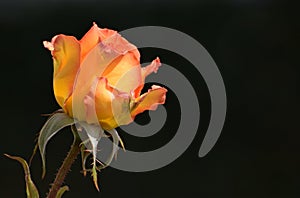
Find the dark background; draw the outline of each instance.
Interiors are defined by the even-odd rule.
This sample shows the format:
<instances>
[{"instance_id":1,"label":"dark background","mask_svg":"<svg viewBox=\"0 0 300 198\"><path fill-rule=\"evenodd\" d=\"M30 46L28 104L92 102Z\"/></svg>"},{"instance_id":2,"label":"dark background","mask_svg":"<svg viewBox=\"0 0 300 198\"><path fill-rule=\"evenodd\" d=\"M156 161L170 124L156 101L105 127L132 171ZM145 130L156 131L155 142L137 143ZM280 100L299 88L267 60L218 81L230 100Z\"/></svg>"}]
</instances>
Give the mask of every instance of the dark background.
<instances>
[{"instance_id":1,"label":"dark background","mask_svg":"<svg viewBox=\"0 0 300 198\"><path fill-rule=\"evenodd\" d=\"M94 187L90 176L83 178L79 160L75 163L66 181L71 190L63 197L226 197L300 197L299 114L299 30L299 17L297 4L286 1L257 0L191 1L107 1L18 1L14 1L1 1L0 15L1 39L1 125L0 152L29 158L32 152L35 136L47 118L39 116L43 113L49 113L59 108L52 93L52 61L49 53L42 45L42 40L49 40L58 33L73 35L80 39L95 20L100 27L106 27L120 31L128 28L147 25L164 26L176 29L186 33L198 40L209 52L217 64L225 82L228 102L227 116L223 131L215 147L203 158L198 158L198 151L202 141L209 121L210 109L209 93L201 76L186 59L171 52L158 49L141 49L142 61L149 61L157 55L165 62L175 67L189 79L198 94L202 117L197 135L193 142L183 155L167 166L158 170L142 173L123 172L112 168L107 168L99 174L100 194ZM32 167L32 176L44 198L55 173L68 150L72 137L68 130L63 130L47 146L47 165L48 171L45 179L41 180L41 164L39 155L34 159ZM161 131L151 138L142 139L121 134L128 148L136 150L149 150L160 147L171 139L176 131L176 124L179 119L180 111L175 95L170 92L165 106L169 112L168 122ZM1 161L0 197L25 197L25 187L22 168L19 164L2 156ZM145 113L137 118L140 123L148 123L149 115Z\"/></svg>"}]
</instances>

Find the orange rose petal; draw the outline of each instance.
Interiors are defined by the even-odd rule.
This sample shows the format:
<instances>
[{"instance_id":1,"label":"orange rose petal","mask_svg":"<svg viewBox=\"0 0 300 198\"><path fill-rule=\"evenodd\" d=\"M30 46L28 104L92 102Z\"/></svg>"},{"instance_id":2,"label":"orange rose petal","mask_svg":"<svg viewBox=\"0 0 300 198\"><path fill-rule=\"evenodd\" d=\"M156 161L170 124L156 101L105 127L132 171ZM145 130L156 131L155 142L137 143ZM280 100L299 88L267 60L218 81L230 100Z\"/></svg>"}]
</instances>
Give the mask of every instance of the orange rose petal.
<instances>
[{"instance_id":1,"label":"orange rose petal","mask_svg":"<svg viewBox=\"0 0 300 198\"><path fill-rule=\"evenodd\" d=\"M140 85L133 90L133 94L132 92L134 98L136 98L140 95L141 91L142 90L144 86L145 78L150 74L154 72L155 73L156 73L161 65L161 63L159 57L158 57L152 61L150 65L141 68L141 76L142 74L141 78L142 78Z\"/></svg>"},{"instance_id":2,"label":"orange rose petal","mask_svg":"<svg viewBox=\"0 0 300 198\"><path fill-rule=\"evenodd\" d=\"M73 107L72 109L73 101L73 95L71 95L65 102L63 107L62 107L65 113L69 115L71 117L73 117Z\"/></svg>"},{"instance_id":3,"label":"orange rose petal","mask_svg":"<svg viewBox=\"0 0 300 198\"><path fill-rule=\"evenodd\" d=\"M109 68L112 62L122 55L119 52L112 49L110 45L103 42L98 44L92 49L89 52L81 63L80 66L80 70L77 76L76 81L73 92L73 113L76 118L80 120L84 120L84 116L82 113L84 110L84 106L83 102L84 98L89 92L91 87L94 82L98 77L102 77L106 69ZM113 37L117 35L116 33Z\"/></svg>"},{"instance_id":4,"label":"orange rose petal","mask_svg":"<svg viewBox=\"0 0 300 198\"><path fill-rule=\"evenodd\" d=\"M133 118L138 114L141 113L146 110L155 110L159 104L164 104L165 102L166 95L167 89L164 88L159 86L154 85L147 91L149 92L145 93L138 98L137 99L136 103L133 106L133 110L132 108L131 114Z\"/></svg>"},{"instance_id":5,"label":"orange rose petal","mask_svg":"<svg viewBox=\"0 0 300 198\"><path fill-rule=\"evenodd\" d=\"M108 85L108 82L106 78L101 77L96 80L90 91L88 95L85 96L84 100L86 116L86 121L89 123L95 123L99 122L103 129L108 130L115 128L120 125L127 124L132 121L129 109L130 96L127 93L121 92Z\"/></svg>"},{"instance_id":6,"label":"orange rose petal","mask_svg":"<svg viewBox=\"0 0 300 198\"><path fill-rule=\"evenodd\" d=\"M117 31L106 28L99 28L98 31L98 35L101 42L115 34L117 34Z\"/></svg>"},{"instance_id":7,"label":"orange rose petal","mask_svg":"<svg viewBox=\"0 0 300 198\"><path fill-rule=\"evenodd\" d=\"M44 46L51 51L53 57L54 71L54 77L53 81L54 93L57 101L60 106L63 107L65 102L72 93L74 80L76 76L78 69L80 65L80 45L76 38L72 36L61 35L57 35L52 39L51 43L46 41L43 42Z\"/></svg>"},{"instance_id":8,"label":"orange rose petal","mask_svg":"<svg viewBox=\"0 0 300 198\"><path fill-rule=\"evenodd\" d=\"M134 52L130 51L125 54L126 55L121 55L114 60L106 69L103 74L103 76L107 78L110 84L118 89L128 93L133 90L139 85L142 83L142 79L139 60L135 56Z\"/></svg>"},{"instance_id":9,"label":"orange rose petal","mask_svg":"<svg viewBox=\"0 0 300 198\"><path fill-rule=\"evenodd\" d=\"M134 89L141 83L141 73L139 63L140 55L136 47L123 38L115 31L107 29L99 29L95 23L94 25L90 30L81 40L82 55L84 59L82 58L80 70L76 83L76 88L74 91L74 104L81 104L85 95L87 94L93 81L97 77L107 77L109 84L120 90L130 93ZM80 105L76 105L76 109L73 113L82 112L84 106ZM84 52L88 49L88 53Z\"/></svg>"},{"instance_id":10,"label":"orange rose petal","mask_svg":"<svg viewBox=\"0 0 300 198\"><path fill-rule=\"evenodd\" d=\"M158 57L152 61L151 64L150 64L147 66L142 68L142 74L145 79L149 74L150 74L154 72L155 74L158 70L158 69L161 65L161 63L159 57Z\"/></svg>"},{"instance_id":11,"label":"orange rose petal","mask_svg":"<svg viewBox=\"0 0 300 198\"><path fill-rule=\"evenodd\" d=\"M139 54L135 46L129 43L118 34L116 33L95 46L94 48L89 51L85 58L81 63L79 76L78 77L79 83L83 82L83 86L86 85L87 87L91 86L91 82L93 81L95 76L100 77L106 77L111 85L115 86L116 81L120 78L121 72L125 73L133 67L139 66ZM80 87L82 85L77 85Z\"/></svg>"},{"instance_id":12,"label":"orange rose petal","mask_svg":"<svg viewBox=\"0 0 300 198\"><path fill-rule=\"evenodd\" d=\"M98 27L96 23L93 23L93 25L89 31L84 35L80 41L81 49L81 60L88 54L90 50L94 48L97 44L108 38L114 34L118 33L117 32L113 30L107 29L102 29Z\"/></svg>"},{"instance_id":13,"label":"orange rose petal","mask_svg":"<svg viewBox=\"0 0 300 198\"><path fill-rule=\"evenodd\" d=\"M100 42L99 39L97 31L98 31L98 27L95 23L88 32L84 35L80 41L81 49L81 53L82 61L83 57L85 57L88 52Z\"/></svg>"}]
</instances>

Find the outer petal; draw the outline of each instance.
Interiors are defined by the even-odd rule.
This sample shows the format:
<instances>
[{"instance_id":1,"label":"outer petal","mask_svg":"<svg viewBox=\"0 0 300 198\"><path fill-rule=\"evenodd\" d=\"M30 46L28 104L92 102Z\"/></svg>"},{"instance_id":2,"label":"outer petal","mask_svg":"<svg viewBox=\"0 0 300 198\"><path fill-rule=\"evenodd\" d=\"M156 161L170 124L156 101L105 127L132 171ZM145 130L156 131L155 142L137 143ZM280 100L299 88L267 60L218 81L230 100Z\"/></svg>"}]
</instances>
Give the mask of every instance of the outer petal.
<instances>
[{"instance_id":1,"label":"outer petal","mask_svg":"<svg viewBox=\"0 0 300 198\"><path fill-rule=\"evenodd\" d=\"M106 57L105 52L111 53L116 55L113 60L110 60L111 64L105 66L105 70L102 75L100 72L97 76L102 76L107 78L110 84L121 90L128 92L128 93L137 87L141 82L140 59L140 55L136 47L130 43L115 31L108 29L101 29L94 23L93 27L90 29L80 41L81 47L81 54L82 60L86 57L88 53L93 53L94 49L98 43L98 48L106 49L104 51L100 49L100 52L96 58L101 59L102 57ZM90 55L89 57L87 62L91 62L91 57ZM97 61L92 61L92 62L97 63Z\"/></svg>"},{"instance_id":2,"label":"outer petal","mask_svg":"<svg viewBox=\"0 0 300 198\"><path fill-rule=\"evenodd\" d=\"M131 117L129 105L130 97L127 93L121 92L108 85L107 79L102 77L95 80L99 80L92 86L92 88L88 95L84 99L86 118L87 123L95 123L99 122L103 129L108 130L115 128L120 125L127 124L133 121Z\"/></svg>"},{"instance_id":3,"label":"outer petal","mask_svg":"<svg viewBox=\"0 0 300 198\"><path fill-rule=\"evenodd\" d=\"M148 91L148 92L142 95L138 98L137 98L135 103L133 105L131 112L131 116L134 118L137 114L141 113L146 110L155 110L159 104L164 104L165 102L166 95L167 89L164 88L159 86L153 85Z\"/></svg>"},{"instance_id":4,"label":"outer petal","mask_svg":"<svg viewBox=\"0 0 300 198\"><path fill-rule=\"evenodd\" d=\"M108 50L113 51L119 54L119 56L115 58L111 64L106 68L102 75L108 79L108 83L120 90L124 91L128 93L136 88L142 81L140 65L140 55L136 47L130 43L125 39L118 34L109 38L102 42L103 45L107 46Z\"/></svg>"},{"instance_id":5,"label":"outer petal","mask_svg":"<svg viewBox=\"0 0 300 198\"><path fill-rule=\"evenodd\" d=\"M140 85L133 90L133 97L136 98L140 95L141 91L142 90L144 86L145 78L150 74L154 72L155 73L156 73L158 69L161 65L161 63L159 57L158 57L152 61L148 66L144 67L141 68L141 81Z\"/></svg>"},{"instance_id":6,"label":"outer petal","mask_svg":"<svg viewBox=\"0 0 300 198\"><path fill-rule=\"evenodd\" d=\"M161 65L161 63L159 57L158 57L152 61L150 65L147 66L142 68L142 75L144 79L150 74L154 72L155 74L158 70L158 69Z\"/></svg>"},{"instance_id":7,"label":"outer petal","mask_svg":"<svg viewBox=\"0 0 300 198\"><path fill-rule=\"evenodd\" d=\"M108 29L102 29L98 27L96 23L94 23L90 30L84 35L80 41L81 49L81 59L82 61L84 57L99 43L117 33L116 31Z\"/></svg>"},{"instance_id":8,"label":"outer petal","mask_svg":"<svg viewBox=\"0 0 300 198\"><path fill-rule=\"evenodd\" d=\"M63 107L65 102L72 93L74 80L78 71L80 64L80 45L76 38L71 36L62 35L58 35L52 38L51 43L46 41L43 42L44 46L50 50L53 57L54 69L54 77L53 81L54 93L57 101L60 106Z\"/></svg>"}]
</instances>

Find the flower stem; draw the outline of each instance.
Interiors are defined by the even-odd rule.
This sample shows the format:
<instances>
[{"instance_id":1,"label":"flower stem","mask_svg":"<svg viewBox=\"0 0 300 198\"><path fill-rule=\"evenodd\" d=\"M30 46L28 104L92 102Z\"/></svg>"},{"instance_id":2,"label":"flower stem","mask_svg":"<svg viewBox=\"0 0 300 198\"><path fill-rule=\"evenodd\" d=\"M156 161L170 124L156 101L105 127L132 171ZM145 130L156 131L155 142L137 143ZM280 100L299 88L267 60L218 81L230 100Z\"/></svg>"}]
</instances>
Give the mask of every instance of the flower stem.
<instances>
[{"instance_id":1,"label":"flower stem","mask_svg":"<svg viewBox=\"0 0 300 198\"><path fill-rule=\"evenodd\" d=\"M78 132L73 130L74 128L76 127L72 128L73 134L74 132L74 140L72 145L68 154L64 160L60 168L57 173L56 177L49 192L47 196L47 198L56 198L56 196L64 181L66 176L70 169L72 165L76 159L80 151L80 146L81 140L78 135L77 133Z\"/></svg>"}]
</instances>

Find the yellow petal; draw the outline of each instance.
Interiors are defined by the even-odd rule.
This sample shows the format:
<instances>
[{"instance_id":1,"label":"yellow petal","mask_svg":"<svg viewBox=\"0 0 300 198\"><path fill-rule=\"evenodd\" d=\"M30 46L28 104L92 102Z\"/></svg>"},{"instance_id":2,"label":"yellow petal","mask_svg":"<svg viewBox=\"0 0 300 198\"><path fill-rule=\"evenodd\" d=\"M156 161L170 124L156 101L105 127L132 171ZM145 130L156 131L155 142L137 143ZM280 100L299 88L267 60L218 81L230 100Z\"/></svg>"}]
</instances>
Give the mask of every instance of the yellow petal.
<instances>
[{"instance_id":1,"label":"yellow petal","mask_svg":"<svg viewBox=\"0 0 300 198\"><path fill-rule=\"evenodd\" d=\"M138 114L141 113L146 110L155 110L159 104L164 104L165 102L166 95L167 89L164 88L159 86L154 85L147 91L149 92L145 93L138 98L136 100L132 108L131 114L133 118Z\"/></svg>"},{"instance_id":2,"label":"yellow petal","mask_svg":"<svg viewBox=\"0 0 300 198\"><path fill-rule=\"evenodd\" d=\"M108 130L115 128L120 125L131 123L132 119L130 113L129 103L130 101L130 97L128 93L118 91L109 85L106 78L101 77L97 79L91 88L91 91L86 95L84 99L85 109L85 118L88 123L95 123L99 122L103 129Z\"/></svg>"},{"instance_id":3,"label":"yellow petal","mask_svg":"<svg viewBox=\"0 0 300 198\"><path fill-rule=\"evenodd\" d=\"M76 38L71 36L62 35L58 35L53 38L51 42L44 41L44 46L51 51L52 57L53 55L54 73L53 81L54 93L57 101L60 106L63 107L65 102L72 93L74 80L78 71L80 64L80 45Z\"/></svg>"}]
</instances>

